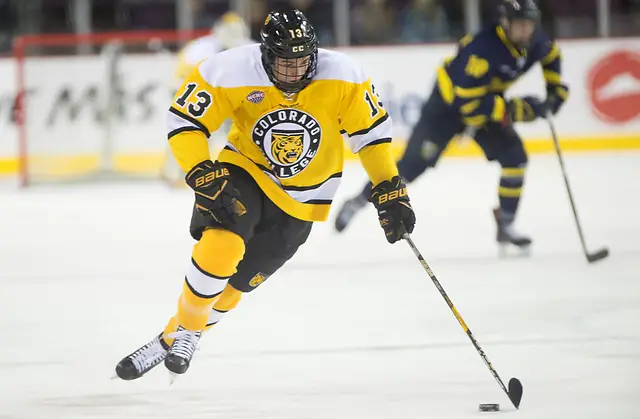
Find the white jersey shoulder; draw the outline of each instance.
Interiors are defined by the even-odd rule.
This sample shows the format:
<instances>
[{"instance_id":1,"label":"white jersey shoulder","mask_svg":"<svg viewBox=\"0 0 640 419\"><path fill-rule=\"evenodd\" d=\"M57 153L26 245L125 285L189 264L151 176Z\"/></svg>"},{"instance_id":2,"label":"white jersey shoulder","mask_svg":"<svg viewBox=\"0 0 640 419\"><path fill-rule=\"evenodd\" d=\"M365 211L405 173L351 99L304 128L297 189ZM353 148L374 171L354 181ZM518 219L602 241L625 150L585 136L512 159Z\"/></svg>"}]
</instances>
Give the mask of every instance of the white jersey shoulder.
<instances>
[{"instance_id":1,"label":"white jersey shoulder","mask_svg":"<svg viewBox=\"0 0 640 419\"><path fill-rule=\"evenodd\" d=\"M219 40L213 35L207 35L194 40L184 47L185 49L183 53L183 57L186 62L192 65L195 65L201 61L214 55L220 52L224 49Z\"/></svg>"},{"instance_id":2,"label":"white jersey shoulder","mask_svg":"<svg viewBox=\"0 0 640 419\"><path fill-rule=\"evenodd\" d=\"M351 83L364 83L368 78L361 66L351 57L346 54L336 51L322 49L318 49L318 60L316 74L313 80L339 80Z\"/></svg>"},{"instance_id":3,"label":"white jersey shoulder","mask_svg":"<svg viewBox=\"0 0 640 419\"><path fill-rule=\"evenodd\" d=\"M262 65L260 48L259 44L252 44L230 49L217 54L202 62L199 68L200 74L204 80L208 82L211 86L227 88L255 86L268 86L272 85Z\"/></svg>"}]
</instances>

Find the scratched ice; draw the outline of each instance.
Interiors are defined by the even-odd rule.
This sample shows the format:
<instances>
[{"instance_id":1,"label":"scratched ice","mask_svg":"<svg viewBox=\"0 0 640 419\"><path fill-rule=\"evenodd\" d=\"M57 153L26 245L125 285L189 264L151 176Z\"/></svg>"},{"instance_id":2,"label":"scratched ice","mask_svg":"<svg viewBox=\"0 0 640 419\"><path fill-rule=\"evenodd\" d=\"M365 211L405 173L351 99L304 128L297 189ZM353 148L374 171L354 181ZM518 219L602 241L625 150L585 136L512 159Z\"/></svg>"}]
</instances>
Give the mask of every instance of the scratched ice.
<instances>
[{"instance_id":1,"label":"scratched ice","mask_svg":"<svg viewBox=\"0 0 640 419\"><path fill-rule=\"evenodd\" d=\"M315 226L310 240L287 266L243 300L238 308L204 338L189 372L170 387L167 373L162 366L135 382L109 380L117 361L159 332L173 312L192 243L187 231L192 199L186 190L172 191L161 185L125 184L37 188L24 192L7 191L0 194L0 418L163 418L386 419L465 418L497 414L477 412L478 403L500 403L504 415L514 411L406 244L387 245L372 209L368 209L341 235L334 234L329 223ZM640 370L640 196L640 154L572 154L566 161L590 247L611 246L611 258L590 267L582 257L557 162L553 156L532 157L518 227L534 236L531 258L498 259L490 210L495 201L498 168L480 160L448 159L409 187L418 218L414 239L504 380L517 375L524 383L524 396L518 418L640 419L640 395L636 385ZM337 204L359 188L365 174L356 166L347 168Z\"/></svg>"}]
</instances>

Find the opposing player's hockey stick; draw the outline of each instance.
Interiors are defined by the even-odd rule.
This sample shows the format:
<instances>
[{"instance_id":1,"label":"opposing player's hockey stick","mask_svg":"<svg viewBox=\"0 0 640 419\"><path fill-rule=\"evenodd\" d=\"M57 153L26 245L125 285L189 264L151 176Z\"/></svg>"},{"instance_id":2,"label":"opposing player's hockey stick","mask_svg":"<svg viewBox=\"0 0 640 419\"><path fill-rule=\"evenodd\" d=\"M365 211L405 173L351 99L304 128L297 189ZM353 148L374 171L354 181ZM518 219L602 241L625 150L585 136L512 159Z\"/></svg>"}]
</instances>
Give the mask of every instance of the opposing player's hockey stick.
<instances>
[{"instance_id":1,"label":"opposing player's hockey stick","mask_svg":"<svg viewBox=\"0 0 640 419\"><path fill-rule=\"evenodd\" d=\"M559 141L550 113L546 117L552 136L554 145L559 161L567 192L573 213L574 218L577 228L582 247L583 252L588 262L592 263L608 257L609 253L609 249L605 247L593 253L588 252L583 232L576 208L565 167L559 143Z\"/></svg>"},{"instance_id":2,"label":"opposing player's hockey stick","mask_svg":"<svg viewBox=\"0 0 640 419\"><path fill-rule=\"evenodd\" d=\"M419 251L408 233L404 233L403 237L408 243L416 257L422 265L425 270L442 296L471 341L473 345L502 389L507 395L514 406L518 410L522 398L523 388L519 379L515 378L511 378L508 384L508 390L505 385L487 357L485 353L474 337L471 331L466 324L431 269Z\"/></svg>"},{"instance_id":3,"label":"opposing player's hockey stick","mask_svg":"<svg viewBox=\"0 0 640 419\"><path fill-rule=\"evenodd\" d=\"M458 140L460 144L465 144L473 140L474 140L475 136L477 132L477 127L471 126L465 126L464 130L460 133L459 134L459 140Z\"/></svg>"}]
</instances>

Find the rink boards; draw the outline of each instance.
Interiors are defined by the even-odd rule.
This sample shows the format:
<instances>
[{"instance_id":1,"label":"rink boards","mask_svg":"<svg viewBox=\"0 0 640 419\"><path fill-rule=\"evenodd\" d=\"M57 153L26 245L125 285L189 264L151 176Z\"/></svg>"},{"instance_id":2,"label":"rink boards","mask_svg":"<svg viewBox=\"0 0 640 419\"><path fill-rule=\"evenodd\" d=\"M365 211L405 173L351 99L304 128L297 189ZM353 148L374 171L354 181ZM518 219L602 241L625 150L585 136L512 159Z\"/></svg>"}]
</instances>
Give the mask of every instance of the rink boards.
<instances>
[{"instance_id":1,"label":"rink boards","mask_svg":"<svg viewBox=\"0 0 640 419\"><path fill-rule=\"evenodd\" d=\"M147 172L158 170L166 153L166 110L173 94L175 55L163 54L125 54L116 66L119 83L115 112L106 112L112 88L107 79L109 62L102 56L58 57L30 57L25 62L25 133L28 156L51 172L89 170L100 163L100 157L110 152L115 170ZM565 41L560 42L563 58L563 77L571 89L570 99L555 120L564 150L605 150L640 149L640 51L638 38L625 39ZM420 107L432 88L435 69L456 50L453 44L350 48L343 50L363 65L372 78L383 101L393 118L396 153L400 154L411 129L419 115ZM13 59L0 59L0 175L17 172L20 134L14 110L17 72ZM519 124L518 128L531 154L551 152L553 147L545 120L529 124ZM511 95L546 94L541 69L536 67L510 89ZM452 156L472 156L481 154L473 143L454 142L446 153ZM348 150L345 156L354 158Z\"/></svg>"}]
</instances>

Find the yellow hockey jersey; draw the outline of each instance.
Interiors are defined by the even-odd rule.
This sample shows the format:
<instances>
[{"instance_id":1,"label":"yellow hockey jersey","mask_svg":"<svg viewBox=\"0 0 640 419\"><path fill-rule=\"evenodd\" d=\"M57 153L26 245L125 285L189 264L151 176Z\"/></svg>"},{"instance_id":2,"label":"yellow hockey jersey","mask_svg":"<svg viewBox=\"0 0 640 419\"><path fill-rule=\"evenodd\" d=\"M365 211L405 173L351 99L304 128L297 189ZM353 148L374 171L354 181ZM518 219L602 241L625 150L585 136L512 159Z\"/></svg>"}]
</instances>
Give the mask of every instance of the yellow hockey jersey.
<instances>
[{"instance_id":1,"label":"yellow hockey jersey","mask_svg":"<svg viewBox=\"0 0 640 419\"><path fill-rule=\"evenodd\" d=\"M330 205L339 185L344 163L344 140L348 139L352 152L357 153L374 184L398 175L389 147L392 135L392 122L370 80L363 71L350 57L338 52L319 49L316 76L311 83L298 94L285 95L271 83L262 65L259 45L250 45L225 51L204 61L187 77L177 93L169 110L168 133L170 144L177 161L185 172L209 157L207 138L229 117L233 123L226 144L217 160L241 167L253 177L269 199L291 216L308 221L323 221L327 219Z\"/></svg>"}]
</instances>

